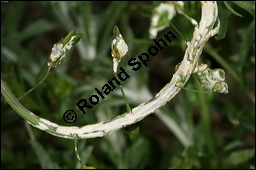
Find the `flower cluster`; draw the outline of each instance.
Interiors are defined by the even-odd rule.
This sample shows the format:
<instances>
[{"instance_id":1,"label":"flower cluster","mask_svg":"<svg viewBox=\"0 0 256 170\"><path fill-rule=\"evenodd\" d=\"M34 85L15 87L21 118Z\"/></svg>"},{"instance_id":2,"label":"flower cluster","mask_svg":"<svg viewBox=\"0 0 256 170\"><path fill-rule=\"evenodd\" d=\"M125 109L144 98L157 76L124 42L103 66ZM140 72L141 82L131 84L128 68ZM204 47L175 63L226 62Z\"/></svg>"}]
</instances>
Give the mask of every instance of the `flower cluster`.
<instances>
[{"instance_id":1,"label":"flower cluster","mask_svg":"<svg viewBox=\"0 0 256 170\"><path fill-rule=\"evenodd\" d=\"M224 70L219 68L217 69L213 69L207 68L207 65L205 64L201 64L195 68L194 72L202 86L203 87L208 90L211 91L222 93L228 93L228 86L226 82L225 81L225 74Z\"/></svg>"}]
</instances>

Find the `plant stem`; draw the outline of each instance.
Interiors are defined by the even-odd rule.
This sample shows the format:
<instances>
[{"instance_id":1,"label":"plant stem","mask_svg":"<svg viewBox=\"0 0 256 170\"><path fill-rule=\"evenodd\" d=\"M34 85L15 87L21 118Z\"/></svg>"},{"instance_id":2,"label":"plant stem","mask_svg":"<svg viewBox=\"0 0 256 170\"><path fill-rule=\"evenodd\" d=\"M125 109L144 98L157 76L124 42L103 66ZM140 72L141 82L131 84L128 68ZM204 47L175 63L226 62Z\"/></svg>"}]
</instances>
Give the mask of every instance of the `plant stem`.
<instances>
[{"instance_id":1,"label":"plant stem","mask_svg":"<svg viewBox=\"0 0 256 170\"><path fill-rule=\"evenodd\" d=\"M74 135L74 140L75 150L75 154L76 156L83 168L87 166L84 164L83 163L79 155L77 144L77 139L78 141L77 136L78 135Z\"/></svg>"},{"instance_id":2,"label":"plant stem","mask_svg":"<svg viewBox=\"0 0 256 170\"><path fill-rule=\"evenodd\" d=\"M201 2L202 6L202 13L200 23L198 24L198 28L194 29L193 37L185 51L184 57L180 65L183 69L178 69L172 77L169 83L168 83L157 93L155 97L141 104L133 109L133 114L129 114L125 113L113 119L94 124L92 124L80 127L72 126L65 126L59 125L48 120L40 117L36 115L22 105L20 102L9 89L1 78L1 93L8 104L23 118L29 123L35 127L48 133L55 136L64 138L69 139L74 139L74 135L77 135L77 138L82 139L100 137L111 133L117 130L127 126L135 123L141 120L147 116L153 113L158 109L163 106L172 99L180 92L180 88L176 87L176 84L179 83L178 76L185 77L184 82L187 82L191 75L196 65L206 43L210 37L214 36L217 32L218 27L214 28L215 29L211 28L207 25L214 25L217 19L218 14L217 3L215 2ZM194 48L195 44L199 47L198 51L195 54L192 49ZM187 62L190 62L187 57L188 55L192 57L193 62L191 64L187 64ZM216 152L213 146L213 152ZM203 109L207 109L206 105ZM199 94L199 96L204 94Z\"/></svg>"},{"instance_id":3,"label":"plant stem","mask_svg":"<svg viewBox=\"0 0 256 170\"><path fill-rule=\"evenodd\" d=\"M212 158L210 164L211 162L211 167L212 167L216 168L217 166L216 151L215 147L213 134L212 129L212 123L211 121L209 103L207 99L205 94L201 93L198 93L198 98L201 110L201 123L204 130L205 145L206 145L208 153ZM202 89L201 85L197 82L197 87L198 89Z\"/></svg>"},{"instance_id":4,"label":"plant stem","mask_svg":"<svg viewBox=\"0 0 256 170\"><path fill-rule=\"evenodd\" d=\"M26 92L20 97L19 96L18 100L22 100L21 99L29 94L34 90L40 85L44 82L48 75L52 67L51 64L48 68L46 73L42 80L38 82L35 86Z\"/></svg>"},{"instance_id":5,"label":"plant stem","mask_svg":"<svg viewBox=\"0 0 256 170\"><path fill-rule=\"evenodd\" d=\"M131 112L131 108L130 107L127 99L125 94L123 90L123 88L121 84L121 82L118 76L117 77L117 73L114 73L115 77L120 83L119 87L122 93L122 95L124 99L126 105L127 111L129 114Z\"/></svg>"}]
</instances>

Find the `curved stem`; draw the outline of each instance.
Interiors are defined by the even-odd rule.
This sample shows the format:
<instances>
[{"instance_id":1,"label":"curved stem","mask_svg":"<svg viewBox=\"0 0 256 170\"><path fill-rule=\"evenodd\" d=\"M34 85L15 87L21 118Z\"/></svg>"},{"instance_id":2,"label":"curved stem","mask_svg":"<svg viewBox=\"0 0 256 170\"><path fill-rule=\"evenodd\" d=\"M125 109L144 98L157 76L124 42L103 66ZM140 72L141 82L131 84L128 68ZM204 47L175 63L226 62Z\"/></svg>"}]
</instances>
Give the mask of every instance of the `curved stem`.
<instances>
[{"instance_id":1,"label":"curved stem","mask_svg":"<svg viewBox=\"0 0 256 170\"><path fill-rule=\"evenodd\" d=\"M218 25L215 29L214 26L217 20L218 12L217 5L216 1L201 1L202 7L202 14L201 19L199 25L195 27L193 37L190 43L187 43L188 46L185 52L185 54L180 66L173 76L170 82L165 85L156 96L149 100L132 109L132 114L125 113L111 120L81 127L70 126L62 126L39 117L24 107L13 94L8 88L5 84L3 80L1 80L1 92L4 97L9 105L29 123L35 127L45 131L51 134L56 136L65 138L74 139L74 135L77 135L77 138L90 138L101 137L131 124L133 124L141 120L156 110L164 105L174 97L180 91L179 87L183 87L186 83L192 74L194 69L198 62L198 60L207 41L218 32Z\"/></svg>"}]
</instances>

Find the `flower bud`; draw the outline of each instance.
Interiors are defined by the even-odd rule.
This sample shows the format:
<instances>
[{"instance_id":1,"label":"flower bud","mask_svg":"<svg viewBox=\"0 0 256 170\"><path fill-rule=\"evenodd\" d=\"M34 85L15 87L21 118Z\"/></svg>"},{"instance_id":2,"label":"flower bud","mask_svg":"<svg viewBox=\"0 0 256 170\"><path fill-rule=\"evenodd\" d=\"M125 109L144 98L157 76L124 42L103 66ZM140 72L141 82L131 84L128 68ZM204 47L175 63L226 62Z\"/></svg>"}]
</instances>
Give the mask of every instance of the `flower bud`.
<instances>
[{"instance_id":1,"label":"flower bud","mask_svg":"<svg viewBox=\"0 0 256 170\"><path fill-rule=\"evenodd\" d=\"M48 64L48 66L52 65L52 66L56 67L61 61L65 56L78 41L82 38L83 34L79 33L78 34L74 31L71 31L66 37L55 44L54 45L52 48L52 52L51 52Z\"/></svg>"},{"instance_id":2,"label":"flower bud","mask_svg":"<svg viewBox=\"0 0 256 170\"><path fill-rule=\"evenodd\" d=\"M113 59L113 70L116 74L117 71L117 68L119 63L121 60L121 58L125 56L128 51L128 47L122 36L119 31L118 27L116 25L113 30L114 38L112 42L112 47L111 45L112 49L111 52Z\"/></svg>"}]
</instances>

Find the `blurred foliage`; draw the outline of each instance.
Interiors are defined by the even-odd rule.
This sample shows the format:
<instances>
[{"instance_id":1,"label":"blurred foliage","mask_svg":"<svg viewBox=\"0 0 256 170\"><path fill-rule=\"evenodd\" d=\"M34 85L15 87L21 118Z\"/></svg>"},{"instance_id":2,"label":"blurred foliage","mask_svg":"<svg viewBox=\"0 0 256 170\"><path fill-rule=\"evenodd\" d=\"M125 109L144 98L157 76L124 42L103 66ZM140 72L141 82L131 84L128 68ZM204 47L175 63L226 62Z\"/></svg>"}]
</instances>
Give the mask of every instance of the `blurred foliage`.
<instances>
[{"instance_id":1,"label":"blurred foliage","mask_svg":"<svg viewBox=\"0 0 256 170\"><path fill-rule=\"evenodd\" d=\"M75 104L82 98L88 99L95 92L94 88L101 88L112 76L112 59L110 51L113 26L118 25L121 32L129 47L129 51L120 64L131 77L122 83L130 105L134 107L143 102L148 100L160 90L170 80L176 65L182 59L186 46L183 39L179 37L156 56L151 58L148 67L143 67L137 72L132 71L127 65L129 58L137 56L148 49L153 42L148 39L151 11L154 6L152 2L42 2L9 2L1 4L1 76L7 83L12 92L18 97L35 85L40 79L45 71L49 55L53 44L72 30L83 33L84 37L64 60L61 65L51 71L45 82L32 93L22 99L22 104L40 116L62 125L67 125L62 118L64 112L68 109L74 109L78 115L78 119L73 125L78 126L95 123L115 117L126 111L121 92L117 88L85 115L80 112ZM201 60L212 68L223 68L226 73L226 78L229 88L229 95L212 93L206 94L182 91L171 101L165 106L143 120L135 124L101 138L82 140L77 141L81 159L86 165L98 168L244 168L255 168L255 32L254 8L238 1L233 3L229 2L229 6L244 17L233 15L222 2L218 2L220 17L223 29L218 36L220 40L210 39L202 54ZM82 168L74 153L74 141L55 137L40 130L32 128L35 140L30 139L22 118L17 115L1 96L1 168ZM173 19L172 24L189 40L192 36L194 27L186 18L177 14ZM185 2L185 11L187 15L192 17L199 21L201 7L199 2ZM195 77L193 75L185 87L193 89L202 90ZM126 131L131 131L137 128L132 138ZM159 33L158 38L162 36L168 30L173 28L169 28Z\"/></svg>"}]
</instances>

